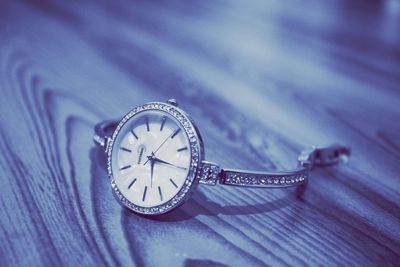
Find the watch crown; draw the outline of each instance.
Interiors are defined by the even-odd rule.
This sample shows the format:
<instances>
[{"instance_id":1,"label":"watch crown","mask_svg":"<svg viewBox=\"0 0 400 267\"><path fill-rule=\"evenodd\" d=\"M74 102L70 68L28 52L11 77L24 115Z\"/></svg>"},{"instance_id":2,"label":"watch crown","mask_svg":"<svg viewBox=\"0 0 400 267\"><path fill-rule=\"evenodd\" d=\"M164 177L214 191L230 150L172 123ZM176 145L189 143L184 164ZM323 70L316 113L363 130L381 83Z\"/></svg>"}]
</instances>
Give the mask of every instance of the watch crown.
<instances>
[{"instance_id":1,"label":"watch crown","mask_svg":"<svg viewBox=\"0 0 400 267\"><path fill-rule=\"evenodd\" d=\"M176 107L178 106L178 104L176 100L174 99L169 99L167 102L167 103Z\"/></svg>"}]
</instances>

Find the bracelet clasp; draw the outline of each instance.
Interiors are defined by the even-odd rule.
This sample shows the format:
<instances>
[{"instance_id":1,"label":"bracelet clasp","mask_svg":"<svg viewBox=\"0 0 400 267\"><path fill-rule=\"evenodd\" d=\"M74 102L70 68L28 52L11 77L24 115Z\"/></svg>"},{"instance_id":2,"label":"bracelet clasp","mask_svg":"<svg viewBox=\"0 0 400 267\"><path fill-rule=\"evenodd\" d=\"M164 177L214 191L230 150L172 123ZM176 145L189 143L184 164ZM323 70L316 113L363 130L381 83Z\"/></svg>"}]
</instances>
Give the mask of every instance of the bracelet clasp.
<instances>
[{"instance_id":1,"label":"bracelet clasp","mask_svg":"<svg viewBox=\"0 0 400 267\"><path fill-rule=\"evenodd\" d=\"M301 153L298 159L300 166L305 167L312 168L318 166L318 167L334 165L340 163L347 163L349 159L351 153L351 149L349 147L338 145L332 145L332 146L321 148L312 147L301 152Z\"/></svg>"}]
</instances>

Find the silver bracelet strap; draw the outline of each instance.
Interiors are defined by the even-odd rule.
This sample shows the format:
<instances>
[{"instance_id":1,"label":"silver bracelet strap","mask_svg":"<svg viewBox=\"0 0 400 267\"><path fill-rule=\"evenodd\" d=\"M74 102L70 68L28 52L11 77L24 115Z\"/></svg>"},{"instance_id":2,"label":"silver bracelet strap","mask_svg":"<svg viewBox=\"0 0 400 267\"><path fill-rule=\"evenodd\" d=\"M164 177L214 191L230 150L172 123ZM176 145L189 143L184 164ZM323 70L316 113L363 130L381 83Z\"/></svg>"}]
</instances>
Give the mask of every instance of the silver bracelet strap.
<instances>
[{"instance_id":1,"label":"silver bracelet strap","mask_svg":"<svg viewBox=\"0 0 400 267\"><path fill-rule=\"evenodd\" d=\"M242 186L249 187L274 188L281 188L295 186L306 183L308 180L310 171L316 167L322 167L336 164L340 162L347 162L348 158L350 155L350 148L338 145L334 145L326 148L318 148L312 147L309 149L302 151L298 159L298 168L290 171L276 172L257 172L244 170L228 169L222 169L216 164L204 161L200 170L199 182L202 184L211 185L216 185L217 182L224 185Z\"/></svg>"},{"instance_id":2,"label":"silver bracelet strap","mask_svg":"<svg viewBox=\"0 0 400 267\"><path fill-rule=\"evenodd\" d=\"M216 164L204 161L200 170L199 181L201 184L212 185L216 185L218 181L220 184L227 185L239 186L254 187L271 188L295 186L306 183L309 175L310 169L309 167L300 167L297 169L291 171L279 172L256 172L247 170L227 169L222 169Z\"/></svg>"},{"instance_id":3,"label":"silver bracelet strap","mask_svg":"<svg viewBox=\"0 0 400 267\"><path fill-rule=\"evenodd\" d=\"M289 187L292 186L296 186L307 182L309 174L310 169L303 167L292 171L288 171L275 173L269 173L248 171L238 170L231 170L225 169L221 171L220 177L219 184L252 187L275 188Z\"/></svg>"}]
</instances>

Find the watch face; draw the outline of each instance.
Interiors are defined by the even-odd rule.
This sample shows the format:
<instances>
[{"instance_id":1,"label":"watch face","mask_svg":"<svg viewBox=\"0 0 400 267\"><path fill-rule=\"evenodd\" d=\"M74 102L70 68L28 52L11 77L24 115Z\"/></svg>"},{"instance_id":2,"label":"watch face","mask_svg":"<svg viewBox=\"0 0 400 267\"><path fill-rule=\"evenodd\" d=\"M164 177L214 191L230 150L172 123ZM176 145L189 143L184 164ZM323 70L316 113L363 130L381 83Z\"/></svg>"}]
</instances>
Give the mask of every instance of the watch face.
<instances>
[{"instance_id":1,"label":"watch face","mask_svg":"<svg viewBox=\"0 0 400 267\"><path fill-rule=\"evenodd\" d=\"M162 214L181 204L186 198L190 190L195 184L195 175L202 158L203 149L201 140L194 126L186 114L181 110L169 104L157 103L150 103L136 108L127 114L119 124L110 142L108 152L108 169L114 191L117 197L124 205L138 213L147 214Z\"/></svg>"}]
</instances>

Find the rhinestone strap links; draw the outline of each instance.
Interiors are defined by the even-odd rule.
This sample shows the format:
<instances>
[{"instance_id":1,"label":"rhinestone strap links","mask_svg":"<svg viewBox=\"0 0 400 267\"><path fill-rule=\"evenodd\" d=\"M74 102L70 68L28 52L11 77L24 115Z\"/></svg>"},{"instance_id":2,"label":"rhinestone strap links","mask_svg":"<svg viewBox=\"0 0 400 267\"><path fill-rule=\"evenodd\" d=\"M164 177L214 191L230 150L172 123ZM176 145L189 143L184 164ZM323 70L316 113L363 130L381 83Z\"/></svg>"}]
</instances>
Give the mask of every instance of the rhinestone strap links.
<instances>
[{"instance_id":1,"label":"rhinestone strap links","mask_svg":"<svg viewBox=\"0 0 400 267\"><path fill-rule=\"evenodd\" d=\"M316 167L322 167L337 164L340 162L347 162L351 152L349 147L337 145L333 145L325 148L318 148L312 147L303 151L298 158L298 168L290 171L274 172L257 172L246 170L226 169L222 169L216 164L204 161L202 162L202 166L200 169L199 181L201 184L214 185L219 181L220 184L228 185L252 187L275 188L279 188L295 186L306 183L308 180L310 171Z\"/></svg>"},{"instance_id":2,"label":"rhinestone strap links","mask_svg":"<svg viewBox=\"0 0 400 267\"><path fill-rule=\"evenodd\" d=\"M199 183L207 185L216 185L217 181L219 180L219 176L221 171L220 167L216 164L210 162L204 161L202 161L202 165L200 169L199 182Z\"/></svg>"}]
</instances>

